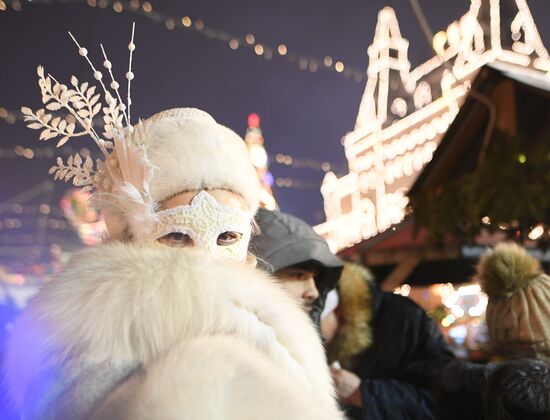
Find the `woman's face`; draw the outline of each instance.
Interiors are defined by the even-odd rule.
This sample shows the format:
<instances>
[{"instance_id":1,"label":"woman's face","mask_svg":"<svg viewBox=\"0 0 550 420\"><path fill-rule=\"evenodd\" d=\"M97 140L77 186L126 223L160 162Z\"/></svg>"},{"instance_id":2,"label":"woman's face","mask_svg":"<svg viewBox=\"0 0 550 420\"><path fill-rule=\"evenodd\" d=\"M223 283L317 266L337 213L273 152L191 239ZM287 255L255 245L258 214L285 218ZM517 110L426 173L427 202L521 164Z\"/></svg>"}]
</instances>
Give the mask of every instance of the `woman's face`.
<instances>
[{"instance_id":1,"label":"woman's face","mask_svg":"<svg viewBox=\"0 0 550 420\"><path fill-rule=\"evenodd\" d=\"M238 195L229 191L220 189L213 189L206 193L215 200L215 203L210 200L202 200L198 206L194 200L200 191L190 191L181 193L168 199L161 203L161 210L167 210L179 208L184 206L196 213L196 218L200 219L196 225L206 224L208 227L213 226L219 221L214 216L219 209L234 209L238 211L246 211L246 205L243 199ZM228 230L224 228L212 231L211 228L204 236L209 236L206 241L196 230L192 232L185 229L180 229L168 233L160 238L159 242L172 247L189 247L200 246L201 240L203 245L207 242L211 245L210 250L213 246L222 253L226 253L230 256L230 249L235 247L244 240L248 241L249 233L243 231L243 229L236 226ZM226 212L232 217L230 211ZM220 222L222 227L225 222ZM216 207L212 211L212 205ZM222 215L224 210L220 210ZM232 225L229 222L227 226Z\"/></svg>"}]
</instances>

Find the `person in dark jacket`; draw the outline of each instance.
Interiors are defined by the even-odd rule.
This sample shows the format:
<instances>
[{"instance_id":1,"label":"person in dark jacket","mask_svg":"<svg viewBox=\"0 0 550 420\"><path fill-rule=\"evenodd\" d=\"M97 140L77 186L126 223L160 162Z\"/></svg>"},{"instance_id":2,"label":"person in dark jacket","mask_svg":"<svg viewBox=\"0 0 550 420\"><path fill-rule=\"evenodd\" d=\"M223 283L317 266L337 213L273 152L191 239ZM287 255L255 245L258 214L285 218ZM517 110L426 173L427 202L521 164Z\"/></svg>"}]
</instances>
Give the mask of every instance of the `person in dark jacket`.
<instances>
[{"instance_id":1,"label":"person in dark jacket","mask_svg":"<svg viewBox=\"0 0 550 420\"><path fill-rule=\"evenodd\" d=\"M484 364L476 364L468 362L459 362L453 363L446 368L444 372L438 397L437 412L437 418L447 420L550 420L550 365L547 360L527 359L518 359Z\"/></svg>"},{"instance_id":2,"label":"person in dark jacket","mask_svg":"<svg viewBox=\"0 0 550 420\"><path fill-rule=\"evenodd\" d=\"M487 387L486 418L498 420L550 420L550 366L548 361L532 359L521 359L497 363L487 377Z\"/></svg>"},{"instance_id":3,"label":"person in dark jacket","mask_svg":"<svg viewBox=\"0 0 550 420\"><path fill-rule=\"evenodd\" d=\"M438 418L442 420L470 419L475 420L550 420L550 277L542 272L539 262L517 244L505 243L486 253L478 265L477 276L488 299L486 318L492 352L489 363L476 365L468 362L457 362L446 367L442 374L437 404Z\"/></svg>"},{"instance_id":4,"label":"person in dark jacket","mask_svg":"<svg viewBox=\"0 0 550 420\"><path fill-rule=\"evenodd\" d=\"M347 262L338 285L339 304L330 323L334 328L324 330L327 335L329 361L333 366L333 376L340 399L349 406L348 416L352 419L376 420L380 419L403 420L434 419L432 389L441 370L455 358L437 327L424 310L408 298L379 290L367 268ZM322 324L331 319L332 315L327 315Z\"/></svg>"},{"instance_id":5,"label":"person in dark jacket","mask_svg":"<svg viewBox=\"0 0 550 420\"><path fill-rule=\"evenodd\" d=\"M256 221L260 229L260 234L254 238L251 247L252 253L257 256L259 266L275 274L279 279L285 289L299 301L310 314L315 323L319 326L320 318L328 292L335 287L343 267L342 261L332 253L326 241L319 235L305 222L300 219L286 213L264 209L259 209L256 215Z\"/></svg>"}]
</instances>

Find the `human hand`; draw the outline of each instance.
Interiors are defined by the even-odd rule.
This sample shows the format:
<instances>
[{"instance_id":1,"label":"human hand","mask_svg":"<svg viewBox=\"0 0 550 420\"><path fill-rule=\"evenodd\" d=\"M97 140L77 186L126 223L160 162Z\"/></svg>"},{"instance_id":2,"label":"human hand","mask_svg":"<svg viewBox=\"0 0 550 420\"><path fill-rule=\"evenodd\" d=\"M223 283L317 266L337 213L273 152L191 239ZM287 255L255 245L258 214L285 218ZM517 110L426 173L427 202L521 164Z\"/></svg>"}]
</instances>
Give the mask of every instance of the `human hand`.
<instances>
[{"instance_id":1,"label":"human hand","mask_svg":"<svg viewBox=\"0 0 550 420\"><path fill-rule=\"evenodd\" d=\"M352 372L344 369L339 369L332 366L330 368L334 380L335 388L338 398L344 403L356 406L362 406L362 398L360 388L361 381L359 377Z\"/></svg>"}]
</instances>

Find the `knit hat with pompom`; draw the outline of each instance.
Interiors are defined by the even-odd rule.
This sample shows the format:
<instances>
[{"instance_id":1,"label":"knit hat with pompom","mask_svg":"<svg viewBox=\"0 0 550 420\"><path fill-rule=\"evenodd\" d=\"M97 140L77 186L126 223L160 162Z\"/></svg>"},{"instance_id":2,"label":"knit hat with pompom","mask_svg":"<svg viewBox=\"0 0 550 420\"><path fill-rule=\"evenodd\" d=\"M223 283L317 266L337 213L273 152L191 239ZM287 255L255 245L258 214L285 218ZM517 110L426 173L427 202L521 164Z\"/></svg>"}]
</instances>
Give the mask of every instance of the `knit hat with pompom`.
<instances>
[{"instance_id":1,"label":"knit hat with pompom","mask_svg":"<svg viewBox=\"0 0 550 420\"><path fill-rule=\"evenodd\" d=\"M477 276L481 283L483 290L489 297L486 315L486 320L493 348L498 349L508 348L527 349L540 356L550 358L550 277L544 274L538 261L533 257L522 247L514 243L502 243L482 256L477 269Z\"/></svg>"}]
</instances>

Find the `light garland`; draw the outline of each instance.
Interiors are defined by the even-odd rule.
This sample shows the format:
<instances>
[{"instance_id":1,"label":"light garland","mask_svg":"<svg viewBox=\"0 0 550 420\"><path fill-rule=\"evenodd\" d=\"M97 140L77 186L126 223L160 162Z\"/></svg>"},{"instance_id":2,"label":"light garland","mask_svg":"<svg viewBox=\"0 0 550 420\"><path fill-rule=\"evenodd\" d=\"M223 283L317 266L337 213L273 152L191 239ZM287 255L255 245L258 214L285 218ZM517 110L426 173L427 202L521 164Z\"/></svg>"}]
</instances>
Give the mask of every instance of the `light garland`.
<instances>
[{"instance_id":1,"label":"light garland","mask_svg":"<svg viewBox=\"0 0 550 420\"><path fill-rule=\"evenodd\" d=\"M15 124L18 120L22 120L22 114L19 112L15 112L7 110L6 108L0 107L0 119L5 121L6 123L11 124Z\"/></svg>"},{"instance_id":2,"label":"light garland","mask_svg":"<svg viewBox=\"0 0 550 420\"><path fill-rule=\"evenodd\" d=\"M69 146L64 147L58 150L51 147L41 147L29 148L19 145L12 148L4 148L0 147L0 159L6 159L8 160L20 158L24 158L29 160L36 159L53 159L54 156L63 156L68 157L78 152L82 157L93 156L88 148L84 148L76 149Z\"/></svg>"},{"instance_id":3,"label":"light garland","mask_svg":"<svg viewBox=\"0 0 550 420\"><path fill-rule=\"evenodd\" d=\"M444 306L450 310L451 314L447 315L441 322L443 327L448 327L460 319L465 317L478 318L484 315L488 301L487 295L482 292L479 284L470 284L456 288L451 284L441 285L441 296Z\"/></svg>"},{"instance_id":4,"label":"light garland","mask_svg":"<svg viewBox=\"0 0 550 420\"><path fill-rule=\"evenodd\" d=\"M66 157L70 156L77 152L84 157L91 156L90 150L86 148L74 149L69 144L58 150L52 147L38 147L30 148L22 146L16 146L13 148L6 148L0 147L0 159L14 159L18 158L35 159L50 159L57 154ZM321 171L326 173L330 171L338 173L343 173L345 169L344 165L307 158L302 158L283 153L278 153L264 156L277 165L290 167L294 169L306 170L307 169ZM10 124L23 119L21 113L8 110L0 106L0 118ZM288 182L283 182L279 187L295 187L297 185L308 186L304 188L318 188L319 185L315 183L308 183L305 181L293 180L290 186ZM68 122L74 122L72 115L67 115L64 119ZM102 121L98 121L98 125L102 125Z\"/></svg>"},{"instance_id":5,"label":"light garland","mask_svg":"<svg viewBox=\"0 0 550 420\"><path fill-rule=\"evenodd\" d=\"M76 149L66 146L56 151L53 147L32 148L28 148L21 146L17 146L14 148L0 148L0 159L14 159L19 158L32 160L33 159L53 159L54 155L58 156L68 157L77 152L83 157L90 156L90 152L87 148ZM284 157L275 162L281 165L290 166L294 168L305 169L305 168L320 169L326 172L335 167L327 162L320 162L309 159L304 159L294 158L290 155L279 154L275 155ZM280 188L311 189L319 190L321 182L315 182L287 177L277 177L275 180L275 185Z\"/></svg>"},{"instance_id":6,"label":"light garland","mask_svg":"<svg viewBox=\"0 0 550 420\"><path fill-rule=\"evenodd\" d=\"M22 229L30 226L28 225L33 225L34 230L34 225L38 225L39 228L47 228L55 230L64 230L71 229L69 223L64 219L59 219L48 217L48 219L43 221L38 219L38 221L34 218L30 218L29 223L24 222L24 219L20 217L7 217L0 219L0 231L6 231ZM5 236L1 239L4 240Z\"/></svg>"},{"instance_id":7,"label":"light garland","mask_svg":"<svg viewBox=\"0 0 550 420\"><path fill-rule=\"evenodd\" d=\"M17 146L14 148L0 148L0 159L13 159L17 158L36 159L51 159L56 155L68 157L77 152L83 157L90 156L90 151L86 148L76 149L66 146L57 151L53 148L49 147L35 148L26 148L22 146ZM314 182L286 177L277 177L275 180L275 185L280 188L315 189L319 189L321 182ZM303 167L307 164L311 168L312 160L307 159L302 161L299 159L293 158L289 155L277 154L285 158L284 163L278 162L279 164L298 168ZM331 166L326 162L321 163L316 161L315 170L318 166L327 165ZM325 166L326 171L330 169Z\"/></svg>"},{"instance_id":8,"label":"light garland","mask_svg":"<svg viewBox=\"0 0 550 420\"><path fill-rule=\"evenodd\" d=\"M38 205L32 205L15 203L11 205L8 209L15 215L19 217L26 216L37 216L35 215L49 216L47 215L54 216L63 217L62 211L54 206L53 207L49 204L44 202ZM0 213L1 214L6 212L5 212Z\"/></svg>"},{"instance_id":9,"label":"light garland","mask_svg":"<svg viewBox=\"0 0 550 420\"><path fill-rule=\"evenodd\" d=\"M286 153L267 154L270 161L282 166L287 166L296 169L309 169L327 172L332 171L338 173L343 173L346 169L345 165L335 163L326 161L319 161L314 159L297 157ZM0 159L11 159L19 157L25 157L29 159L38 158L53 158L55 148L50 147L38 148L25 148L22 146L18 146L13 149L0 147ZM22 113L4 108L0 106L0 119L9 124L14 124L18 121L23 119ZM60 149L61 155L68 156L77 152L68 145ZM90 151L86 148L82 148L79 153L84 157L90 155ZM69 114L63 117L69 123L74 123L75 121L73 116ZM98 118L97 125L102 128L103 121Z\"/></svg>"},{"instance_id":10,"label":"light garland","mask_svg":"<svg viewBox=\"0 0 550 420\"><path fill-rule=\"evenodd\" d=\"M321 182L316 182L291 178L278 177L275 181L275 185L280 188L308 189L319 190Z\"/></svg>"},{"instance_id":11,"label":"light garland","mask_svg":"<svg viewBox=\"0 0 550 420\"><path fill-rule=\"evenodd\" d=\"M25 158L29 160L36 159L51 159L58 155L67 157L78 152L82 157L95 156L86 148L75 149L69 145L57 150L52 147L36 147L30 148L19 145L11 148L6 148L0 147L0 159L9 159ZM296 157L288 154L278 153L274 155L270 154L268 156L271 161L277 165L289 167L296 169L308 169L326 172L332 171L339 172L344 172L344 165L337 164L324 161L318 161L313 159Z\"/></svg>"},{"instance_id":12,"label":"light garland","mask_svg":"<svg viewBox=\"0 0 550 420\"><path fill-rule=\"evenodd\" d=\"M326 222L316 227L317 232L324 236L335 251L351 246L382 232L403 219L408 201L406 193L426 163L430 161L443 135L454 119L470 88L473 77L483 65L497 61L523 68L527 67L543 76L550 77L550 57L541 39L525 0L514 0L518 10L510 25L510 39L503 39L507 32L501 31L500 0L490 0L488 34L484 34L484 27L480 21L481 0L472 0L468 12L458 20L451 23L446 30L435 34L432 41L436 55L412 70L407 55L409 42L402 37L394 10L388 6L380 11L372 45L368 49L369 61L367 84L361 101L354 131L345 136L343 142L350 172L340 178L330 172L326 175L321 188L325 203ZM429 84L435 77L439 78L439 87ZM432 97L440 91L440 97ZM392 84L400 88L391 89Z\"/></svg>"},{"instance_id":13,"label":"light garland","mask_svg":"<svg viewBox=\"0 0 550 420\"><path fill-rule=\"evenodd\" d=\"M313 159L296 157L288 154L278 153L274 156L270 155L270 159L276 158L273 160L278 164L291 167L297 169L311 169L326 172L332 171L334 172L341 173L345 171L344 165L329 162L325 161L320 161Z\"/></svg>"},{"instance_id":14,"label":"light garland","mask_svg":"<svg viewBox=\"0 0 550 420\"><path fill-rule=\"evenodd\" d=\"M418 301L418 297L419 293L428 294L435 297L435 302L441 302L441 306L445 312L437 320L443 328L448 328L456 324L465 324L472 323L476 326L484 317L488 301L487 295L483 293L479 284L474 283L466 285L455 286L450 283L445 284L436 284L431 286L426 290L422 287L413 289L409 284L404 284L394 290L393 293L408 297L416 298L417 303L422 304L422 301Z\"/></svg>"},{"instance_id":15,"label":"light garland","mask_svg":"<svg viewBox=\"0 0 550 420\"><path fill-rule=\"evenodd\" d=\"M257 55L269 61L276 56L283 58L290 63L297 65L300 70L315 73L319 70L323 70L333 72L361 84L366 78L365 72L327 56L321 59L292 52L286 44L280 43L276 46L258 41L255 35L251 33L243 36L228 33L205 25L204 20L197 18L193 19L188 16L176 17L154 10L152 5L149 1L131 0L127 1L115 0L34 0L24 4L56 4L77 3L86 4L90 7L104 9L111 7L116 13L126 12L148 18L156 24L162 25L169 31L177 29L192 31L211 39L226 43L232 51L241 48L251 49ZM22 11L21 2L17 0L0 0L0 12L5 11L9 5L16 11Z\"/></svg>"},{"instance_id":16,"label":"light garland","mask_svg":"<svg viewBox=\"0 0 550 420\"><path fill-rule=\"evenodd\" d=\"M273 180L273 176L269 169L269 159L266 151L264 147L264 140L260 124L260 118L258 114L254 113L248 115L247 121L248 125L244 138L252 163L255 168L261 186L260 197L260 207L266 208L270 210L278 210L278 205L272 192Z\"/></svg>"}]
</instances>

